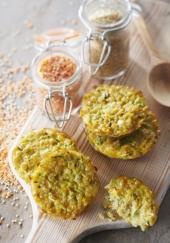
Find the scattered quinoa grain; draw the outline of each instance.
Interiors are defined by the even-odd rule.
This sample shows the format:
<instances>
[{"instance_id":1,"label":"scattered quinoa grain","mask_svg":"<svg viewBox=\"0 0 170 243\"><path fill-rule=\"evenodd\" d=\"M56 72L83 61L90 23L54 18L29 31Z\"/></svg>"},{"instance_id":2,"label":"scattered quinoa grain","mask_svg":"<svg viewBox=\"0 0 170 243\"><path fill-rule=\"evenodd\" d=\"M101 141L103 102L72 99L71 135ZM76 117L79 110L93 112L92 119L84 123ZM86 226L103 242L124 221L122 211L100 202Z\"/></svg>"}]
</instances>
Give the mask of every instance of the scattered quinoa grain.
<instances>
[{"instance_id":1,"label":"scattered quinoa grain","mask_svg":"<svg viewBox=\"0 0 170 243\"><path fill-rule=\"evenodd\" d=\"M18 223L17 222L17 221L18 220L14 219L10 221L14 224Z\"/></svg>"},{"instance_id":2,"label":"scattered quinoa grain","mask_svg":"<svg viewBox=\"0 0 170 243\"><path fill-rule=\"evenodd\" d=\"M10 224L6 224L6 227L9 228L10 228Z\"/></svg>"},{"instance_id":3,"label":"scattered quinoa grain","mask_svg":"<svg viewBox=\"0 0 170 243\"><path fill-rule=\"evenodd\" d=\"M25 65L17 66L13 64L9 57L0 52L0 63L1 71L0 84L1 82L0 91L0 127L1 131L0 136L0 175L1 185L8 183L11 186L15 186L16 188L15 192L19 192L22 188L14 178L9 169L7 159L8 154L8 150L13 141L17 136L19 131L23 125L28 115L32 110L35 103L34 98L34 94L33 90L32 81L27 74L28 69L29 71L29 66ZM7 199L11 197L12 193L7 191L6 198ZM23 105L18 106L18 102L19 98L22 104ZM16 51L16 49L12 49L12 53ZM20 81L18 80L20 77ZM5 191L3 194L5 195Z\"/></svg>"},{"instance_id":4,"label":"scattered quinoa grain","mask_svg":"<svg viewBox=\"0 0 170 243\"><path fill-rule=\"evenodd\" d=\"M0 217L0 225L2 225L4 221L4 217Z\"/></svg>"},{"instance_id":5,"label":"scattered quinoa grain","mask_svg":"<svg viewBox=\"0 0 170 243\"><path fill-rule=\"evenodd\" d=\"M21 227L24 225L22 224L24 223L20 222L17 224Z\"/></svg>"}]
</instances>

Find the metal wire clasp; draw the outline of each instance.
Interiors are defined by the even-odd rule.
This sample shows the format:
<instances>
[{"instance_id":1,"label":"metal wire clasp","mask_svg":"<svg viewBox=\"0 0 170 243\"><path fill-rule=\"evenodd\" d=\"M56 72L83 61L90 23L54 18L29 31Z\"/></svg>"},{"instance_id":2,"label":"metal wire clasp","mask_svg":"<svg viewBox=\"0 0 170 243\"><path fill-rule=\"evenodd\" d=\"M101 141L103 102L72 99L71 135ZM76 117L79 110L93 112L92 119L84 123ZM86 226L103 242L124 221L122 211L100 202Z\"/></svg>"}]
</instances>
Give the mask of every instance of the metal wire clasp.
<instances>
[{"instance_id":1,"label":"metal wire clasp","mask_svg":"<svg viewBox=\"0 0 170 243\"><path fill-rule=\"evenodd\" d=\"M89 32L89 33L84 40L82 46L82 57L84 64L89 65L93 68L95 68L94 72L93 70L93 75L97 72L99 68L105 64L109 57L111 51L111 47L110 45L103 34L96 32L97 33L91 32ZM95 41L93 40L97 40L102 42L103 46L100 56L99 61L98 63L92 63L90 62L91 50L91 41ZM85 53L87 53L86 50L86 45L88 45L88 51L89 55L88 60L87 62L86 57Z\"/></svg>"},{"instance_id":2,"label":"metal wire clasp","mask_svg":"<svg viewBox=\"0 0 170 243\"><path fill-rule=\"evenodd\" d=\"M65 89L65 87L64 86L62 91L57 91L50 89L48 91L48 95L45 97L44 102L44 106L49 119L54 122L55 122L57 127L61 129L62 129L65 123L65 122L69 120L71 115L72 109L73 106L72 101ZM56 92L64 99L63 114L60 116L56 114L55 114L52 103L52 98L54 97L54 93L56 93Z\"/></svg>"}]
</instances>

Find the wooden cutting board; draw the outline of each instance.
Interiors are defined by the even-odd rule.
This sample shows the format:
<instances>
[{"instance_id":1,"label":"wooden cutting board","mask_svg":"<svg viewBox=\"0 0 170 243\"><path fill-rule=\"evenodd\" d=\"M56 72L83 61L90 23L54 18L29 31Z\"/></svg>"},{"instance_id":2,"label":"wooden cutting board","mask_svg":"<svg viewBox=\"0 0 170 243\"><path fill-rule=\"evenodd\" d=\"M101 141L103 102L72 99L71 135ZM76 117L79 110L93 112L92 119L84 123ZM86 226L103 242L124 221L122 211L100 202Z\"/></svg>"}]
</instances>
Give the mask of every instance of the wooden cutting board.
<instances>
[{"instance_id":1,"label":"wooden cutting board","mask_svg":"<svg viewBox=\"0 0 170 243\"><path fill-rule=\"evenodd\" d=\"M13 167L11 168L13 172L24 187L29 196L33 209L33 224L32 229L28 237L27 242L60 242L64 243L73 242L77 242L83 236L90 232L95 232L101 230L130 227L129 225L122 221L111 222L107 220L100 219L99 214L101 211L101 205L104 193L103 187L109 182L111 178L120 175L125 175L138 178L151 187L156 195L157 204L161 204L170 183L170 113L168 108L163 107L154 101L150 96L147 90L146 84L148 72L150 68L150 60L144 44L144 35L139 31L138 26L134 25L132 27L131 56L131 62L125 76L118 80L114 81L114 83L125 84L136 87L143 91L150 107L157 115L160 121L161 135L158 142L152 151L142 158L134 160L125 160L110 159L94 151L87 141L81 121L78 115L71 118L64 128L64 131L67 133L77 141L79 149L85 154L89 156L98 169L98 173L101 183L101 189L95 201L94 202L83 215L75 220L67 220L53 219L41 214L32 197L29 187L18 176ZM49 121L40 111L37 107L36 107L18 137L14 145L19 141L20 137L27 133L28 131L45 127L54 127L54 124ZM155 3L150 13L150 18L156 14L157 20L162 14L167 12L167 4ZM154 38L161 38L158 35L160 29L162 31L163 26L159 24L152 32ZM11 157L10 159L10 167L11 165ZM94 83L94 80L89 81Z\"/></svg>"}]
</instances>

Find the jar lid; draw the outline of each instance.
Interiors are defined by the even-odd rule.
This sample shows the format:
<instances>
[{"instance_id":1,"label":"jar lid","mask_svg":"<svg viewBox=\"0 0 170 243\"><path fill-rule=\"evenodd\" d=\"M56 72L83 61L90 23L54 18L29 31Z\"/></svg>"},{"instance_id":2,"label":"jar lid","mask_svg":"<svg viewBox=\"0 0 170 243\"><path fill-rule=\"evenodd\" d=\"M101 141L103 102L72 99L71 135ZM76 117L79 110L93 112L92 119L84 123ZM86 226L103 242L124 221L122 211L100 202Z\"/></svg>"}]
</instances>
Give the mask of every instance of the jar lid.
<instances>
[{"instance_id":1,"label":"jar lid","mask_svg":"<svg viewBox=\"0 0 170 243\"><path fill-rule=\"evenodd\" d=\"M74 47L78 46L81 42L81 34L79 31L69 28L57 27L59 28L50 29L47 31L35 37L35 48L40 51L46 49L49 44L50 43L61 44L59 45L64 44L70 47Z\"/></svg>"}]
</instances>

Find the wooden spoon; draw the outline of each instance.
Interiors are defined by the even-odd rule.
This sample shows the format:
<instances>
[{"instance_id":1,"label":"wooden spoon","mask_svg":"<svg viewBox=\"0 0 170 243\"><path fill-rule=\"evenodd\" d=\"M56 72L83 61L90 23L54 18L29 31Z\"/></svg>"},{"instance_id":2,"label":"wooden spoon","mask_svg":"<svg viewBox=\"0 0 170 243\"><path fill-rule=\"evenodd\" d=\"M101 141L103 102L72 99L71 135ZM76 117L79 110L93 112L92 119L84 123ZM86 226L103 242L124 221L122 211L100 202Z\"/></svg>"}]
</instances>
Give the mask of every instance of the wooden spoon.
<instances>
[{"instance_id":1,"label":"wooden spoon","mask_svg":"<svg viewBox=\"0 0 170 243\"><path fill-rule=\"evenodd\" d=\"M153 42L149 33L146 25L141 15L139 14L134 18L134 22L137 28L137 31L140 32L140 36L143 37L143 43L149 55L151 64L151 68L149 74L147 84L148 89L151 95L156 101L165 106L170 107L170 62L168 62L161 57L158 51L153 44L155 42Z\"/></svg>"}]
</instances>

